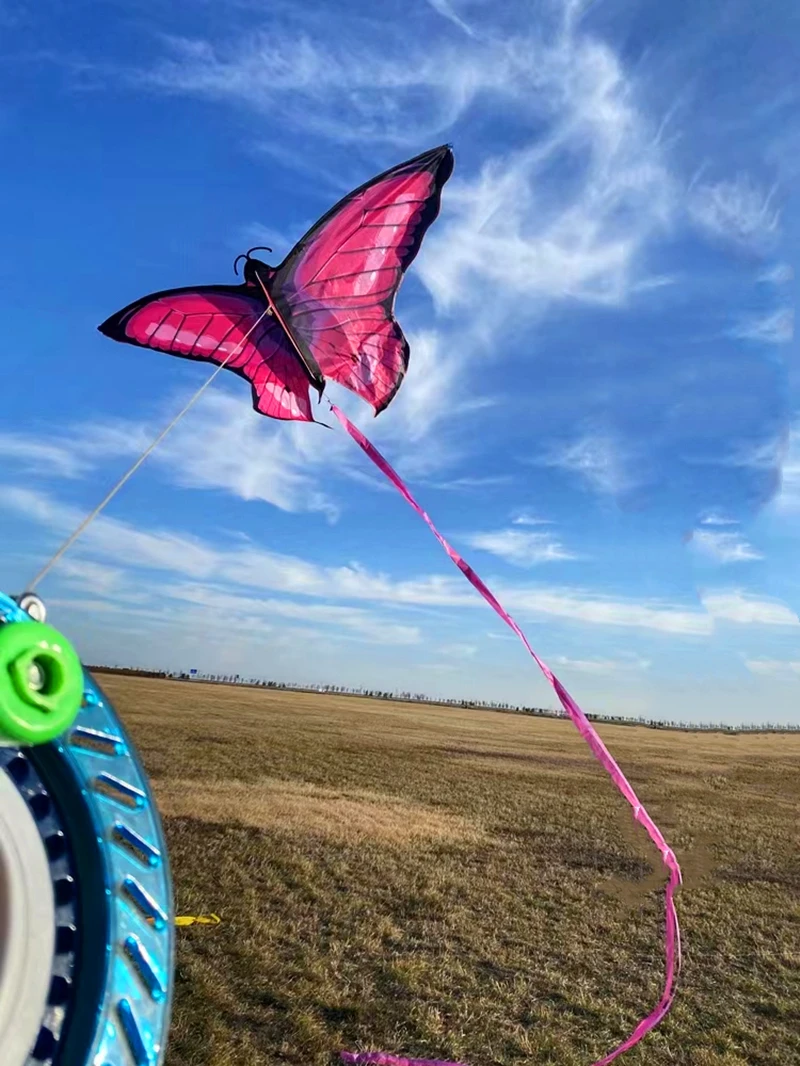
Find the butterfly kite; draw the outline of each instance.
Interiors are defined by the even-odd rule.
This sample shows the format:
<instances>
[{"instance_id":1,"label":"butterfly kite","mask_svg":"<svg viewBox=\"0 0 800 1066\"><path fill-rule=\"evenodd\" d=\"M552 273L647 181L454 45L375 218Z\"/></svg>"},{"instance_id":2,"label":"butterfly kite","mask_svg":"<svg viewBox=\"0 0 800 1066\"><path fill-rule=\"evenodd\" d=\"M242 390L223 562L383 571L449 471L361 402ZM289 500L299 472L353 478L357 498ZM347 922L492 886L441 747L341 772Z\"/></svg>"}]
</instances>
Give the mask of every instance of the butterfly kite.
<instances>
[{"instance_id":1,"label":"butterfly kite","mask_svg":"<svg viewBox=\"0 0 800 1066\"><path fill-rule=\"evenodd\" d=\"M450 146L440 146L388 170L343 198L306 233L279 266L273 267L246 253L242 284L175 288L143 297L110 317L98 329L115 340L230 369L251 383L255 411L276 419L313 422L310 388L322 396L327 378L347 387L373 407L376 416L389 405L401 386L409 361L409 345L394 315L395 299L405 273L419 251L426 231L439 214L442 189L453 171L454 159ZM523 643L555 691L563 707L611 777L656 846L670 875L666 887L666 979L660 1002L622 1044L595 1064L603 1066L636 1044L666 1015L672 1002L680 961L680 938L674 896L682 878L676 856L582 710L531 647L524 634L481 579L440 534L397 473L367 439L333 403L330 408L345 430L425 521L456 566ZM342 1053L343 1061L361 1066L420 1066L422 1060L401 1059L386 1053Z\"/></svg>"},{"instance_id":2,"label":"butterfly kite","mask_svg":"<svg viewBox=\"0 0 800 1066\"><path fill-rule=\"evenodd\" d=\"M188 358L226 365L251 383L255 410L275 419L313 421L308 387L323 393L326 377L352 390L381 413L396 395L408 367L409 345L393 314L395 298L404 274L418 252L426 230L439 213L441 190L453 171L453 152L446 146L428 152L385 173L344 198L311 228L277 268L246 254L243 284L189 287L163 291L141 299L109 318L98 329L110 338Z\"/></svg>"}]
</instances>

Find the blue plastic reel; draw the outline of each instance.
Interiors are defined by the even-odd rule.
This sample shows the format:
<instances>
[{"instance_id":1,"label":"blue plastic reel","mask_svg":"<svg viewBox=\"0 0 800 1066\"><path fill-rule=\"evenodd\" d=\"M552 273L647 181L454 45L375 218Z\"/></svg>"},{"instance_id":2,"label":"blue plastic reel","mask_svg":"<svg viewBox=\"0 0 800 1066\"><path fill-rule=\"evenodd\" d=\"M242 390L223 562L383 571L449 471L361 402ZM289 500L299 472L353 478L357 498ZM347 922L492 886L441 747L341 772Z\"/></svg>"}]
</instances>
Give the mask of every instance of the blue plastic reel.
<instances>
[{"instance_id":1,"label":"blue plastic reel","mask_svg":"<svg viewBox=\"0 0 800 1066\"><path fill-rule=\"evenodd\" d=\"M171 1008L174 956L174 911L170 870L160 817L141 763L112 706L90 675L84 670L84 700L74 726L56 741L32 748L0 746L0 774L7 774L25 801L38 829L50 871L56 921L50 990L39 1033L25 1066L160 1066L165 1052ZM32 619L14 600L0 592L0 624L24 624Z\"/></svg>"}]
</instances>

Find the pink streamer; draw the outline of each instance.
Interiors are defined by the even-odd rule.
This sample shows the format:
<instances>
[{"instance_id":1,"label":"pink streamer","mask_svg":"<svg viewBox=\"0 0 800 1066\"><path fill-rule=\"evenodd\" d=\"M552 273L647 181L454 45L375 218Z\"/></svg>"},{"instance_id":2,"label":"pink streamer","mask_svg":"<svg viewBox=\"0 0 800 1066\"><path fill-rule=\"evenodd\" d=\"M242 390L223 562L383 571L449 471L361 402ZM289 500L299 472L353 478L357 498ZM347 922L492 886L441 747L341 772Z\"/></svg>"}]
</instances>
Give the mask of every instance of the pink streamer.
<instances>
[{"instance_id":1,"label":"pink streamer","mask_svg":"<svg viewBox=\"0 0 800 1066\"><path fill-rule=\"evenodd\" d=\"M633 1047L665 1017L672 1004L681 963L680 931L675 903L675 893L682 883L681 871L676 856L585 714L546 664L535 653L521 629L475 572L441 535L428 515L416 501L401 478L385 459L339 408L331 404L332 411L348 434L397 489L408 503L425 522L453 562L503 621L517 636L553 688L568 715L633 811L634 820L643 826L659 852L669 875L665 890L665 949L666 971L663 991L657 1006L636 1027L627 1039L592 1066L607 1066L619 1056ZM343 1052L340 1058L353 1066L462 1066L459 1064L400 1058L383 1053L356 1054Z\"/></svg>"},{"instance_id":2,"label":"pink streamer","mask_svg":"<svg viewBox=\"0 0 800 1066\"><path fill-rule=\"evenodd\" d=\"M410 1059L396 1056L381 1052L361 1053L341 1052L340 1057L343 1062L357 1066L467 1066L462 1063L451 1063L439 1060Z\"/></svg>"}]
</instances>

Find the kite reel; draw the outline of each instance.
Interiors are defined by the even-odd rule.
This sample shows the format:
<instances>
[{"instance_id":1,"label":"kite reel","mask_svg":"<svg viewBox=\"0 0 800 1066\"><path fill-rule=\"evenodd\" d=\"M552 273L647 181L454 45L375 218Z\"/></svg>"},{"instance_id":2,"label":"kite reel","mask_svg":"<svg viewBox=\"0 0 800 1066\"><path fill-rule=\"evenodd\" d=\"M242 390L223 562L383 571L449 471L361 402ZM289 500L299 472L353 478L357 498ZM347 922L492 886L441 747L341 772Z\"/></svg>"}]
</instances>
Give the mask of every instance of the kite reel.
<instances>
[{"instance_id":1,"label":"kite reel","mask_svg":"<svg viewBox=\"0 0 800 1066\"><path fill-rule=\"evenodd\" d=\"M139 758L112 706L61 634L45 624L46 611L39 598L27 593L16 600L0 593L0 1056L3 1066L161 1066L166 1044L173 982L174 920L170 871L160 818Z\"/></svg>"}]
</instances>

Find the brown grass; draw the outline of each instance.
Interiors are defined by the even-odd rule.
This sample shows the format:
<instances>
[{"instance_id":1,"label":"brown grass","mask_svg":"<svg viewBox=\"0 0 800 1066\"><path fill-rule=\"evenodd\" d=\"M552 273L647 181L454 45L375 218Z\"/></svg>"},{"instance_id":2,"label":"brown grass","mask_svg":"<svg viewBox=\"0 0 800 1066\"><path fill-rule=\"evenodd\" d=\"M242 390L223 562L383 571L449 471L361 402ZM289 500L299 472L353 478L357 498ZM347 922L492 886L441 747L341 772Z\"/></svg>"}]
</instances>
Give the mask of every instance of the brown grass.
<instances>
[{"instance_id":1,"label":"brown grass","mask_svg":"<svg viewBox=\"0 0 800 1066\"><path fill-rule=\"evenodd\" d=\"M323 1066L342 1048L377 1048L420 1057L460 1059L476 1066L519 1063L588 1064L613 1047L657 1001L662 980L662 873L628 810L568 723L475 711L109 676L102 680L141 750L165 817L180 913L217 912L222 926L179 929L176 999L168 1066ZM602 725L601 734L684 863L686 883L679 900L685 943L684 975L676 1004L666 1023L623 1059L627 1066L789 1066L800 1061L800 736L682 734Z\"/></svg>"},{"instance_id":2,"label":"brown grass","mask_svg":"<svg viewBox=\"0 0 800 1066\"><path fill-rule=\"evenodd\" d=\"M210 789L206 781L167 778L154 780L162 814L166 817L194 817L210 823L239 823L259 829L302 835L316 835L356 844L370 839L398 844L409 844L417 840L480 840L479 829L467 820L413 803L407 799L356 789L332 789L274 778L263 778L247 783L236 780L214 782Z\"/></svg>"}]
</instances>

